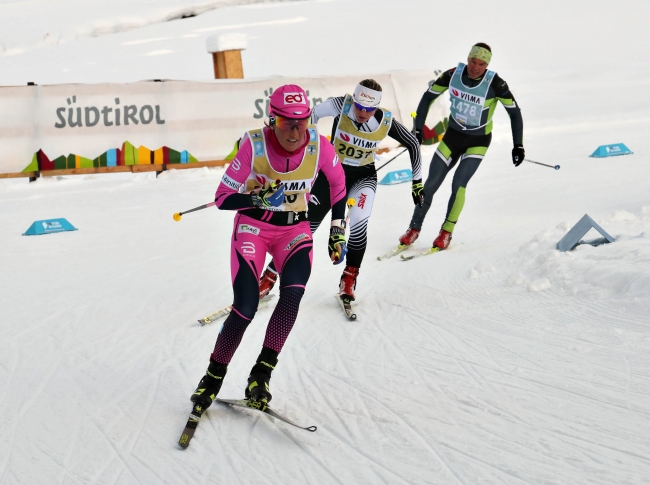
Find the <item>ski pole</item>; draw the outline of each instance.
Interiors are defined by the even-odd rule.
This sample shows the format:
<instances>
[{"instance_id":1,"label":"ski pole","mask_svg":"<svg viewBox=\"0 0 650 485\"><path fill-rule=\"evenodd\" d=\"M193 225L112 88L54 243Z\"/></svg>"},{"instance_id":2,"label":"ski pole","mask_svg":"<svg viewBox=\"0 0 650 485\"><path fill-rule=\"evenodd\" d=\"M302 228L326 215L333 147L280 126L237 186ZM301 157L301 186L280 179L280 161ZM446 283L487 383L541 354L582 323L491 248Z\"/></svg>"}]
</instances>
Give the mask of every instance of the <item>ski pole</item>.
<instances>
[{"instance_id":1,"label":"ski pole","mask_svg":"<svg viewBox=\"0 0 650 485\"><path fill-rule=\"evenodd\" d=\"M376 169L376 171L378 171L385 166L390 163L397 158L407 151L407 149L403 149L403 150L388 161Z\"/></svg>"},{"instance_id":2,"label":"ski pole","mask_svg":"<svg viewBox=\"0 0 650 485\"><path fill-rule=\"evenodd\" d=\"M387 165L407 151L406 147L405 149L403 149L403 150L388 161L376 169L376 171L378 171L382 168ZM411 132L414 133L415 131L415 122L416 114L415 112L411 112L411 116L413 120L413 127Z\"/></svg>"},{"instance_id":3,"label":"ski pole","mask_svg":"<svg viewBox=\"0 0 650 485\"><path fill-rule=\"evenodd\" d=\"M205 209L210 207L215 206L216 202L212 202L186 211L173 214L173 219L177 222L181 220L182 215L196 211ZM276 180L271 182L269 187L274 191L281 182L280 178Z\"/></svg>"},{"instance_id":4,"label":"ski pole","mask_svg":"<svg viewBox=\"0 0 650 485\"><path fill-rule=\"evenodd\" d=\"M178 212L173 215L173 219L177 222L181 220L182 215L211 207L215 205L215 201L207 204L199 206L195 208L182 212Z\"/></svg>"},{"instance_id":5,"label":"ski pole","mask_svg":"<svg viewBox=\"0 0 650 485\"><path fill-rule=\"evenodd\" d=\"M555 168L553 169L558 170L560 169L560 165L551 165L539 162L533 161L528 159L524 159L524 161L525 161L543 166L551 168Z\"/></svg>"}]
</instances>

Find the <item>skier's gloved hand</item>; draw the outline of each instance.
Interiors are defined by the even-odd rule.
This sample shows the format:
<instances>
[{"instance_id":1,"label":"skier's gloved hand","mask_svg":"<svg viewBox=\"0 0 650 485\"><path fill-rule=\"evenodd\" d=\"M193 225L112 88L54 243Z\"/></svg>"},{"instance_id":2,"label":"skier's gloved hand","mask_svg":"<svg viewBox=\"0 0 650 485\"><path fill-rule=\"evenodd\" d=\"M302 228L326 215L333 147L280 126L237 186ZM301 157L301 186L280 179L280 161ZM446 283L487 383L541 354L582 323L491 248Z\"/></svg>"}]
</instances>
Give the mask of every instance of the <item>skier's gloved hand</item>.
<instances>
[{"instance_id":1,"label":"skier's gloved hand","mask_svg":"<svg viewBox=\"0 0 650 485\"><path fill-rule=\"evenodd\" d=\"M267 187L263 187L252 191L250 195L252 205L259 208L278 207L284 202L284 185L280 185L280 180L270 183Z\"/></svg>"},{"instance_id":2,"label":"skier's gloved hand","mask_svg":"<svg viewBox=\"0 0 650 485\"><path fill-rule=\"evenodd\" d=\"M422 179L418 179L416 180L412 180L412 197L415 205L421 207L424 199L424 187L423 189Z\"/></svg>"},{"instance_id":3,"label":"skier's gloved hand","mask_svg":"<svg viewBox=\"0 0 650 485\"><path fill-rule=\"evenodd\" d=\"M524 161L525 155L525 151L523 145L515 145L513 149L512 150L512 158L513 164L517 167Z\"/></svg>"},{"instance_id":4,"label":"skier's gloved hand","mask_svg":"<svg viewBox=\"0 0 650 485\"><path fill-rule=\"evenodd\" d=\"M414 134L419 144L422 145L423 141L423 137L422 130L416 128Z\"/></svg>"},{"instance_id":5,"label":"skier's gloved hand","mask_svg":"<svg viewBox=\"0 0 650 485\"><path fill-rule=\"evenodd\" d=\"M328 251L330 258L335 265L341 263L344 259L347 253L347 246L345 238L345 230L343 227L333 226L330 229L330 233L328 243Z\"/></svg>"}]
</instances>

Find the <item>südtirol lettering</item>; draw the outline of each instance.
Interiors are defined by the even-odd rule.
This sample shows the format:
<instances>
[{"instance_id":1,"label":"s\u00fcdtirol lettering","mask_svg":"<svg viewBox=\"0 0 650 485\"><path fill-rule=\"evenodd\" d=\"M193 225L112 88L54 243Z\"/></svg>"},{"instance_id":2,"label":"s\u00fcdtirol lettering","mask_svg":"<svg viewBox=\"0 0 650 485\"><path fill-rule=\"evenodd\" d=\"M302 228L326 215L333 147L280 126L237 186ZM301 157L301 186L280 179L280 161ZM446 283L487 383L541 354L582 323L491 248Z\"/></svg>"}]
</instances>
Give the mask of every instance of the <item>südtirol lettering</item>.
<instances>
[{"instance_id":1,"label":"s\u00fcdtirol lettering","mask_svg":"<svg viewBox=\"0 0 650 485\"><path fill-rule=\"evenodd\" d=\"M115 98L113 106L104 106L101 108L93 106L76 106L77 99L75 95L66 99L68 107L61 107L56 109L56 114L58 121L54 124L55 128L62 129L68 127L72 128L79 127L93 127L101 124L106 127L123 125L125 126L142 124L146 125L153 123L160 125L165 124L165 120L161 118L160 105L151 106L147 104L142 106L132 105L126 105L120 106L120 98Z\"/></svg>"}]
</instances>

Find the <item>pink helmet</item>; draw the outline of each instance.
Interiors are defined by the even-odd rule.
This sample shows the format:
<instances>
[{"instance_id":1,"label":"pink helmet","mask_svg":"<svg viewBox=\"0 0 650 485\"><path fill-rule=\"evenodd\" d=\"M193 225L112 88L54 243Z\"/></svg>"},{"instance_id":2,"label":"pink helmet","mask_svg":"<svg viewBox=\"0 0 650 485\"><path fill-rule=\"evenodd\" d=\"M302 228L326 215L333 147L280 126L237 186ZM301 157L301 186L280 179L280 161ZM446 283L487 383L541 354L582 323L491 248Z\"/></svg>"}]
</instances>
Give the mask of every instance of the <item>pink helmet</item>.
<instances>
[{"instance_id":1,"label":"pink helmet","mask_svg":"<svg viewBox=\"0 0 650 485\"><path fill-rule=\"evenodd\" d=\"M270 97L270 112L271 116L280 116L292 119L303 119L311 116L311 111L306 93L302 88L296 85L289 84L281 86L274 91Z\"/></svg>"}]
</instances>

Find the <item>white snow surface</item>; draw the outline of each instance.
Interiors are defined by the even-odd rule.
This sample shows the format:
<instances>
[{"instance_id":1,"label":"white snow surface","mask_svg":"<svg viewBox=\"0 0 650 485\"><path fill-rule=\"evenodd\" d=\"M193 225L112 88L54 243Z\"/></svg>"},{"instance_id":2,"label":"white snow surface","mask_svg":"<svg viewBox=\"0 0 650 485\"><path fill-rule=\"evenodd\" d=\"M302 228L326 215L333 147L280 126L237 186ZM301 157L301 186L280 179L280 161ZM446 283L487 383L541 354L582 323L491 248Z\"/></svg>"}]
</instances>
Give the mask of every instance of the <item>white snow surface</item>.
<instances>
[{"instance_id":1,"label":"white snow surface","mask_svg":"<svg viewBox=\"0 0 650 485\"><path fill-rule=\"evenodd\" d=\"M326 261L326 230L316 232L313 272L296 323L271 381L275 408L301 424L319 426L313 435L260 414L215 404L205 413L190 447L182 452L176 444L191 408L189 398L204 371L221 325L199 326L196 320L231 302L229 247L233 213L209 209L172 221L172 214L211 201L223 169L202 169L151 174L0 181L0 484L270 483L275 484L650 484L650 193L647 96L650 74L644 26L650 10L647 1L591 2L463 2L348 0L266 3L218 8L189 19L152 23L189 2L170 1L131 1L57 2L16 1L0 3L3 46L23 51L0 57L0 83L125 82L156 78L209 80L212 68L204 38L222 31L247 34L244 68L247 76L371 73L397 69L448 68L463 60L472 43L483 40L494 46L493 68L507 80L523 110L527 153L533 160L562 166L559 171L527 163L513 169L508 117L499 106L492 147L468 187L466 204L449 250L409 262L375 259L396 244L413 211L408 185L380 186L369 228L369 244L357 286L357 322L346 321L334 299L341 268ZM259 309L231 365L220 396L239 399L262 342L273 305ZM615 243L560 253L554 245L586 212L616 239ZM436 196L415 250L428 248L443 219L452 182L449 176ZM34 220L66 217L79 231L34 237L20 236ZM142 27L97 37L74 34L97 25L123 25L106 17L119 20L130 14ZM625 142L635 155L603 159L587 158L599 144ZM37 45L30 35L55 32L58 25L67 42ZM435 148L423 147L424 161L429 161ZM388 167L407 168L404 156Z\"/></svg>"}]
</instances>

